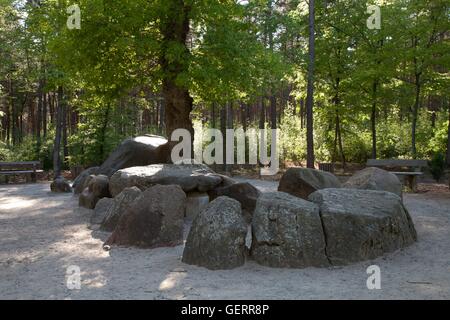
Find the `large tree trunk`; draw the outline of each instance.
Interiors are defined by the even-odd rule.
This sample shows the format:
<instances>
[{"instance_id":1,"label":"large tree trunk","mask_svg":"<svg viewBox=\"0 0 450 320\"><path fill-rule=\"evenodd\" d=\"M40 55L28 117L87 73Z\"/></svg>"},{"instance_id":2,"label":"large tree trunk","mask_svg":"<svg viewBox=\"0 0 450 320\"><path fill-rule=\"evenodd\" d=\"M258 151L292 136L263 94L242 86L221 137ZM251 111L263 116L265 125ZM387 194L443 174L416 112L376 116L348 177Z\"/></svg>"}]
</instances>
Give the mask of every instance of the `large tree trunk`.
<instances>
[{"instance_id":1,"label":"large tree trunk","mask_svg":"<svg viewBox=\"0 0 450 320\"><path fill-rule=\"evenodd\" d=\"M170 8L168 16L160 22L160 30L163 37L161 53L161 68L164 76L163 81L163 94L165 101L166 132L169 139L173 131L177 129L187 129L191 134L191 138L193 143L194 133L193 126L190 118L190 114L193 108L193 100L189 93L188 89L177 83L179 76L187 71L188 67L188 63L189 51L186 43L190 28L189 14L191 10L190 6L185 4L183 0L168 0L168 5ZM175 44L183 48L183 54L176 60L169 60L169 56L172 52Z\"/></svg>"},{"instance_id":2,"label":"large tree trunk","mask_svg":"<svg viewBox=\"0 0 450 320\"><path fill-rule=\"evenodd\" d=\"M309 3L309 54L308 77L306 109L307 117L306 116L307 127L307 168L315 168L314 140L313 108L314 102L314 83L315 61L315 4L314 0L310 0Z\"/></svg>"}]
</instances>

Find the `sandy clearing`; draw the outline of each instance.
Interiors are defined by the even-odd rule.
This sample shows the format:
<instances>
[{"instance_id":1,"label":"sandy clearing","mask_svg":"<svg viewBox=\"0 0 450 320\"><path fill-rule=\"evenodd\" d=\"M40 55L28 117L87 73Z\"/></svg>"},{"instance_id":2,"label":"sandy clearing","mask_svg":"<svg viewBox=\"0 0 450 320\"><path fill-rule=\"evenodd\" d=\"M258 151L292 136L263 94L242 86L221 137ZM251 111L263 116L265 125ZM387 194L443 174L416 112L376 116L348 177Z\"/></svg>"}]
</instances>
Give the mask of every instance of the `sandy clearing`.
<instances>
[{"instance_id":1,"label":"sandy clearing","mask_svg":"<svg viewBox=\"0 0 450 320\"><path fill-rule=\"evenodd\" d=\"M129 248L114 248L109 253L102 250L102 242L109 234L88 230L89 210L77 208L77 198L71 195L54 195L50 193L48 184L0 186L0 299L450 299L450 194L405 194L405 202L414 220L419 236L419 242L411 247L375 260L344 267L325 269L310 268L301 270L273 269L260 266L251 261L241 268L229 271L210 271L202 268L186 265L181 262L183 247L144 250ZM371 291L366 288L366 268L373 264L380 265L382 273L382 290ZM82 273L82 289L73 291L66 288L66 269L73 264L79 266ZM263 191L275 190L276 183L250 180Z\"/></svg>"}]
</instances>

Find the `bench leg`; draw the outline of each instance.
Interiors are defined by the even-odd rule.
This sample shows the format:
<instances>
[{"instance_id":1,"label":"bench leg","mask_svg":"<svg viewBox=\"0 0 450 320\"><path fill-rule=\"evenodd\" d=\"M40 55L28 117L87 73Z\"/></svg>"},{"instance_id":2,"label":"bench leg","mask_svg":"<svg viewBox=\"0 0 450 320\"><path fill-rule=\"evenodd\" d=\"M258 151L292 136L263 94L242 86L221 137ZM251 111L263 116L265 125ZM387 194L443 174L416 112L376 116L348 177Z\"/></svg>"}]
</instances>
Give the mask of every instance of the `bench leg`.
<instances>
[{"instance_id":1,"label":"bench leg","mask_svg":"<svg viewBox=\"0 0 450 320\"><path fill-rule=\"evenodd\" d=\"M31 181L34 183L38 182L37 181L37 174L35 173L31 173Z\"/></svg>"},{"instance_id":2,"label":"bench leg","mask_svg":"<svg viewBox=\"0 0 450 320\"><path fill-rule=\"evenodd\" d=\"M417 193L417 177L415 176L407 176L406 179L407 185L410 190L414 193Z\"/></svg>"}]
</instances>

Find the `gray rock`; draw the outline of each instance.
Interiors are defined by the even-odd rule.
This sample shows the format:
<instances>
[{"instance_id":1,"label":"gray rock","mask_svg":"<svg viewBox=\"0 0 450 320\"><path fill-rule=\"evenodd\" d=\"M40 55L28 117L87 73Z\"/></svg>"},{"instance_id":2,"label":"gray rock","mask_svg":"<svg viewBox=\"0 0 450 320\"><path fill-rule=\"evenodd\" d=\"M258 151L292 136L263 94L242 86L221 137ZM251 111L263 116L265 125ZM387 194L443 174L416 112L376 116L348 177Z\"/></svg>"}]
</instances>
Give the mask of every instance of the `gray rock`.
<instances>
[{"instance_id":1,"label":"gray rock","mask_svg":"<svg viewBox=\"0 0 450 320\"><path fill-rule=\"evenodd\" d=\"M205 165L198 164L194 165L159 164L140 167L133 167L117 171L110 179L110 191L113 196L117 196L124 188L136 186L142 190L154 185L179 185L186 193L195 191L200 192L207 192L222 183L222 177L218 176Z\"/></svg>"},{"instance_id":2,"label":"gray rock","mask_svg":"<svg viewBox=\"0 0 450 320\"><path fill-rule=\"evenodd\" d=\"M170 185L166 186L158 185L147 189L121 217L117 226L105 245L134 246L144 248L150 248L172 246L180 245L183 241L184 215L184 210L186 195L179 186Z\"/></svg>"},{"instance_id":3,"label":"gray rock","mask_svg":"<svg viewBox=\"0 0 450 320\"><path fill-rule=\"evenodd\" d=\"M88 187L84 189L84 190L80 196L79 201L79 205L86 208L90 209L94 209L98 201L103 198L107 198L111 197L109 190L109 181L108 177L102 175L96 176L90 175L89 180Z\"/></svg>"},{"instance_id":4,"label":"gray rock","mask_svg":"<svg viewBox=\"0 0 450 320\"><path fill-rule=\"evenodd\" d=\"M203 193L194 192L187 195L185 213L185 217L186 217L192 220L202 211L204 210L209 203L209 198L208 194L204 193Z\"/></svg>"},{"instance_id":5,"label":"gray rock","mask_svg":"<svg viewBox=\"0 0 450 320\"><path fill-rule=\"evenodd\" d=\"M233 199L225 197L219 197L208 205L206 209L199 214L194 220L184 249L182 261L188 264L200 266L213 270L219 270L232 269L241 266L245 263L245 240L247 232L247 226L242 216L240 203Z\"/></svg>"},{"instance_id":6,"label":"gray rock","mask_svg":"<svg viewBox=\"0 0 450 320\"><path fill-rule=\"evenodd\" d=\"M74 181L72 185L75 194L81 194L88 185L91 178L90 176L92 175L96 175L98 173L99 167L92 167L83 171Z\"/></svg>"},{"instance_id":7,"label":"gray rock","mask_svg":"<svg viewBox=\"0 0 450 320\"><path fill-rule=\"evenodd\" d=\"M258 198L261 194L261 192L249 183L237 183L224 187L215 189L208 192L211 201L220 196L226 196L236 200L240 202L241 204L244 215L246 218L247 222L251 223L251 218L256 206L256 202Z\"/></svg>"},{"instance_id":8,"label":"gray rock","mask_svg":"<svg viewBox=\"0 0 450 320\"><path fill-rule=\"evenodd\" d=\"M370 167L355 173L344 185L345 188L356 189L375 190L391 192L401 197L402 197L403 186L397 176L387 171L378 168Z\"/></svg>"},{"instance_id":9,"label":"gray rock","mask_svg":"<svg viewBox=\"0 0 450 320\"><path fill-rule=\"evenodd\" d=\"M329 188L340 188L341 184L337 177L330 173L313 169L301 168L289 168L280 181L278 191L285 192L303 199L307 200L310 194L318 190Z\"/></svg>"},{"instance_id":10,"label":"gray rock","mask_svg":"<svg viewBox=\"0 0 450 320\"><path fill-rule=\"evenodd\" d=\"M118 195L113 199L113 203L112 205L101 222L101 230L110 232L114 231L119 221L121 216L125 213L128 208L131 207L136 200L142 193L140 189L136 187L126 188Z\"/></svg>"},{"instance_id":11,"label":"gray rock","mask_svg":"<svg viewBox=\"0 0 450 320\"><path fill-rule=\"evenodd\" d=\"M103 198L98 201L95 207L94 212L91 217L90 219L90 223L94 225L96 225L101 224L105 217L108 213L112 206L113 206L114 200L110 198Z\"/></svg>"},{"instance_id":12,"label":"gray rock","mask_svg":"<svg viewBox=\"0 0 450 320\"><path fill-rule=\"evenodd\" d=\"M326 251L329 259L333 265L343 265L359 261L369 260L381 256L385 253L394 251L408 246L415 242L417 238L416 232L410 216L399 197L393 193L381 191L346 189L324 189L316 192L310 196L310 200L319 205L322 221L327 243Z\"/></svg>"},{"instance_id":13,"label":"gray rock","mask_svg":"<svg viewBox=\"0 0 450 320\"><path fill-rule=\"evenodd\" d=\"M58 177L51 183L50 187L51 191L55 193L71 193L72 191L72 189L68 181L63 177Z\"/></svg>"},{"instance_id":14,"label":"gray rock","mask_svg":"<svg viewBox=\"0 0 450 320\"><path fill-rule=\"evenodd\" d=\"M325 250L326 244L319 212L319 207L315 204L282 192L275 192L261 195L258 199L252 223L253 231L253 237L251 255L258 263L269 267L288 268L321 267L330 265Z\"/></svg>"},{"instance_id":15,"label":"gray rock","mask_svg":"<svg viewBox=\"0 0 450 320\"><path fill-rule=\"evenodd\" d=\"M141 136L123 141L119 146L100 167L97 174L102 174L110 177L117 171L121 169L139 166L143 166L160 163L167 163L170 159L170 150L168 142L165 138L159 136L147 135L145 136Z\"/></svg>"},{"instance_id":16,"label":"gray rock","mask_svg":"<svg viewBox=\"0 0 450 320\"><path fill-rule=\"evenodd\" d=\"M109 179L107 176L103 175L97 175L89 182L88 187L91 192L97 197L100 199L108 197L112 197L109 191Z\"/></svg>"},{"instance_id":17,"label":"gray rock","mask_svg":"<svg viewBox=\"0 0 450 320\"><path fill-rule=\"evenodd\" d=\"M94 209L96 205L99 200L99 198L94 195L90 190L89 192L89 188L85 188L85 190L80 194L79 199L79 206L82 207L89 209Z\"/></svg>"}]
</instances>

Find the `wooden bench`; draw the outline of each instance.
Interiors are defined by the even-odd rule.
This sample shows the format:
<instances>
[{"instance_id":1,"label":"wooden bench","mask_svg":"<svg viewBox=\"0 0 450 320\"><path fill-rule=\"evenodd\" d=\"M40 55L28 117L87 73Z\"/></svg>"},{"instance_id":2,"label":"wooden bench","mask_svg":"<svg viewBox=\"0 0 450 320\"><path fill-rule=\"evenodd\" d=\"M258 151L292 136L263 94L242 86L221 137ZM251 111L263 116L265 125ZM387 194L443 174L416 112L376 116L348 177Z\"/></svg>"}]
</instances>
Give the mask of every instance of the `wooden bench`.
<instances>
[{"instance_id":1,"label":"wooden bench","mask_svg":"<svg viewBox=\"0 0 450 320\"><path fill-rule=\"evenodd\" d=\"M405 168L410 171L405 171L391 172L396 175L403 178L404 183L414 192L417 192L417 177L424 175L423 168L428 167L428 160L413 160L391 159L383 159L379 160L373 159L369 159L367 163L367 167L379 167L387 169L392 168Z\"/></svg>"},{"instance_id":2,"label":"wooden bench","mask_svg":"<svg viewBox=\"0 0 450 320\"><path fill-rule=\"evenodd\" d=\"M37 179L37 173L41 173L43 172L41 164L39 161L31 161L27 162L0 162L0 176L5 176L5 182L8 183L9 176L20 175L26 175L27 182L31 181L36 183Z\"/></svg>"}]
</instances>

